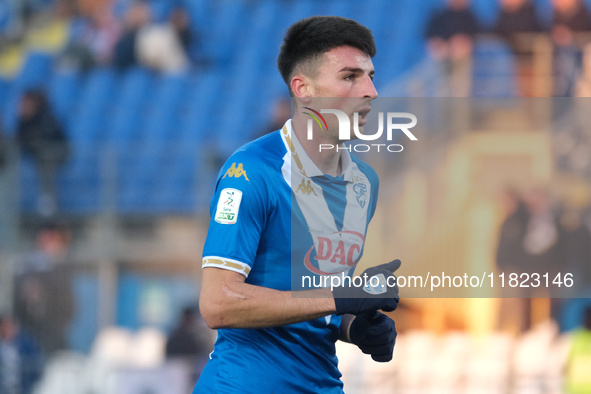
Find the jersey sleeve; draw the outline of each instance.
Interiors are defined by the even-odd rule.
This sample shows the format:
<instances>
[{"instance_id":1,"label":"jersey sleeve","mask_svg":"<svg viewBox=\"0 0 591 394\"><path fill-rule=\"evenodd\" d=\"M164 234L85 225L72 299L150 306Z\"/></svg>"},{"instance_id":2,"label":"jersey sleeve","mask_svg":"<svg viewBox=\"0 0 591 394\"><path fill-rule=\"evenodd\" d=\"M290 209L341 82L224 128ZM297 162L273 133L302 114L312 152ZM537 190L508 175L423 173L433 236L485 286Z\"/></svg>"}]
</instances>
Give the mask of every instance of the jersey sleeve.
<instances>
[{"instance_id":1,"label":"jersey sleeve","mask_svg":"<svg viewBox=\"0 0 591 394\"><path fill-rule=\"evenodd\" d=\"M211 202L210 210L211 218L203 253L202 268L211 267L226 269L248 276L253 266L261 235L265 225L268 202L266 196L266 189L261 166L254 160L243 154L231 157L221 170L218 179L215 192Z\"/></svg>"}]
</instances>

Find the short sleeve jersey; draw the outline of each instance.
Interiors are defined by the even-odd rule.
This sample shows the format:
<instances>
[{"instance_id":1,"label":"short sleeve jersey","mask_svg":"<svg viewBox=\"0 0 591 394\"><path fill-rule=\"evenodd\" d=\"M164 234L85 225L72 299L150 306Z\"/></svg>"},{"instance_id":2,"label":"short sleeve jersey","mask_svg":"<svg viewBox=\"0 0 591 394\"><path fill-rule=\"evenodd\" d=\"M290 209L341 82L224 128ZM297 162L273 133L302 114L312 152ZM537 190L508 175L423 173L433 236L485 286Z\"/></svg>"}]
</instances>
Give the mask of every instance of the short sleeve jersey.
<instances>
[{"instance_id":1,"label":"short sleeve jersey","mask_svg":"<svg viewBox=\"0 0 591 394\"><path fill-rule=\"evenodd\" d=\"M244 275L246 283L279 290L297 290L314 287L314 280L327 275L345 273L350 276L362 255L367 226L375 211L378 191L378 178L371 167L344 150L341 155L342 177L326 176L315 166L296 139L289 120L282 129L260 138L242 147L232 155L220 171L211 205L211 219L203 254L203 266L231 270ZM343 393L334 344L340 335L341 316L330 315L323 318L284 326L258 329L220 329L213 351L193 393ZM304 285L303 277L311 278Z\"/></svg>"}]
</instances>

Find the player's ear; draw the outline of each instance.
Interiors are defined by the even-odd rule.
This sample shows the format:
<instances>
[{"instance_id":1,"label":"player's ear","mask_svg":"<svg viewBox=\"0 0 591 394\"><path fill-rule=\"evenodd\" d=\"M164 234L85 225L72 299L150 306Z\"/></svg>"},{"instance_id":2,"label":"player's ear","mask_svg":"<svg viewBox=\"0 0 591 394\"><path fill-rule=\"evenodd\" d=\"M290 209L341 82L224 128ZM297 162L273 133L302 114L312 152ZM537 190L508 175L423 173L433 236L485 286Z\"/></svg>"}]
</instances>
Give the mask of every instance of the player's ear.
<instances>
[{"instance_id":1,"label":"player's ear","mask_svg":"<svg viewBox=\"0 0 591 394\"><path fill-rule=\"evenodd\" d=\"M290 86L295 98L296 97L298 98L304 103L308 103L307 99L311 97L310 80L306 76L301 74L296 74L291 80Z\"/></svg>"}]
</instances>

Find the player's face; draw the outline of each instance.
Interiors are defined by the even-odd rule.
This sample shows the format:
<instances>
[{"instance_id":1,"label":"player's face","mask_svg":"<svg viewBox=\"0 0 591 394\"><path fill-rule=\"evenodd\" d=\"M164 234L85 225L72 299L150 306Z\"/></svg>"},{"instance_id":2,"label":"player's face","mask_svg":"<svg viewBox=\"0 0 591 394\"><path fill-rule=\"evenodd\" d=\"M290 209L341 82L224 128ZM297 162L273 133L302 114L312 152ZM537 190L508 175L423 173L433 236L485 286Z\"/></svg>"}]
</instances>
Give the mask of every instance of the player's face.
<instances>
[{"instance_id":1,"label":"player's face","mask_svg":"<svg viewBox=\"0 0 591 394\"><path fill-rule=\"evenodd\" d=\"M349 115L353 121L353 112L359 112L359 127L361 130L367 121L366 117L371 108L371 100L377 98L378 94L373 83L374 67L371 58L360 50L349 46L342 46L333 49L323 54L314 77L309 80L308 91L311 97L320 98L331 98L320 100L323 108L340 109ZM336 117L328 116L327 121L336 121ZM338 130L338 127L329 126L329 130Z\"/></svg>"},{"instance_id":2,"label":"player's face","mask_svg":"<svg viewBox=\"0 0 591 394\"><path fill-rule=\"evenodd\" d=\"M348 97L374 99L378 94L373 84L374 68L370 57L357 48L346 46L341 46L324 53L317 70L316 76L310 82L310 91L312 97Z\"/></svg>"}]
</instances>

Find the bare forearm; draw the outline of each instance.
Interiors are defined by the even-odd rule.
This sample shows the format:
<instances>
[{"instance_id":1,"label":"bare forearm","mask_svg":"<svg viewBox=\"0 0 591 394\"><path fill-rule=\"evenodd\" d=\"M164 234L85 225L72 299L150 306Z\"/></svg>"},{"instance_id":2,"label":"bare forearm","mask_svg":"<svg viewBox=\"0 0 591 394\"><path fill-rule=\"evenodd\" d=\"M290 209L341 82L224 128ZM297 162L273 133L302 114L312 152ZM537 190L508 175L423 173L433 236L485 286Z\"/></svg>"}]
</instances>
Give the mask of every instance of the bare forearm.
<instances>
[{"instance_id":1,"label":"bare forearm","mask_svg":"<svg viewBox=\"0 0 591 394\"><path fill-rule=\"evenodd\" d=\"M289 291L280 291L236 281L212 281L206 284L205 277L200 301L202 313L209 325L213 328L256 328L269 327L290 324L309 320L325 316L335 312L335 303L329 290L322 289L298 292L296 294Z\"/></svg>"}]
</instances>

